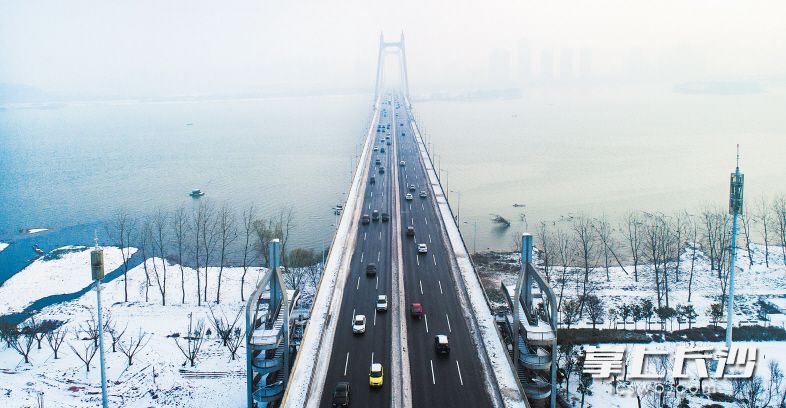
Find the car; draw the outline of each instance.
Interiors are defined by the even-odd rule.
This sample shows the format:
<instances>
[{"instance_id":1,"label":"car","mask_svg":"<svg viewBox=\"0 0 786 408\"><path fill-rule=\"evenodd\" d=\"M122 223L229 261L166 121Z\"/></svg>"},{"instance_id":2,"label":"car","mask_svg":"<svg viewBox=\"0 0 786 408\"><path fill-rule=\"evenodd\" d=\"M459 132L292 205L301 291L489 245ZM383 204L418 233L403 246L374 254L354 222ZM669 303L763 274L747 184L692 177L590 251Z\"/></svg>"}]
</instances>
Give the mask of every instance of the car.
<instances>
[{"instance_id":1,"label":"car","mask_svg":"<svg viewBox=\"0 0 786 408\"><path fill-rule=\"evenodd\" d=\"M411 316L416 317L419 319L423 314L423 308L421 303L411 303L410 308L410 310Z\"/></svg>"},{"instance_id":2,"label":"car","mask_svg":"<svg viewBox=\"0 0 786 408\"><path fill-rule=\"evenodd\" d=\"M418 253L423 254L427 253L427 245L424 243L420 243L422 244L418 244L417 249L418 249Z\"/></svg>"},{"instance_id":3,"label":"car","mask_svg":"<svg viewBox=\"0 0 786 408\"><path fill-rule=\"evenodd\" d=\"M361 223L365 225L366 225L370 223L370 218L368 214L363 214L361 218Z\"/></svg>"},{"instance_id":4,"label":"car","mask_svg":"<svg viewBox=\"0 0 786 408\"><path fill-rule=\"evenodd\" d=\"M390 219L390 215L387 213L382 213L381 216L381 221L384 222L388 222Z\"/></svg>"},{"instance_id":5,"label":"car","mask_svg":"<svg viewBox=\"0 0 786 408\"><path fill-rule=\"evenodd\" d=\"M416 186L414 184L410 184L412 185L409 185L409 190L412 191L416 191Z\"/></svg>"},{"instance_id":6,"label":"car","mask_svg":"<svg viewBox=\"0 0 786 408\"><path fill-rule=\"evenodd\" d=\"M413 226L408 226L406 231L406 235L410 237L414 237L415 235L415 227Z\"/></svg>"},{"instance_id":7,"label":"car","mask_svg":"<svg viewBox=\"0 0 786 408\"><path fill-rule=\"evenodd\" d=\"M384 374L382 364L378 363L372 363L370 368L369 375L369 383L370 387L382 387L383 383Z\"/></svg>"},{"instance_id":8,"label":"car","mask_svg":"<svg viewBox=\"0 0 786 408\"><path fill-rule=\"evenodd\" d=\"M381 159L377 158L376 160L375 158L375 165L381 165Z\"/></svg>"},{"instance_id":9,"label":"car","mask_svg":"<svg viewBox=\"0 0 786 408\"><path fill-rule=\"evenodd\" d=\"M375 263L369 263L366 267L366 275L371 277L376 276L377 272L377 267Z\"/></svg>"},{"instance_id":10,"label":"car","mask_svg":"<svg viewBox=\"0 0 786 408\"><path fill-rule=\"evenodd\" d=\"M354 334L361 334L365 333L366 325L366 319L365 315L356 315L353 321L352 329Z\"/></svg>"},{"instance_id":11,"label":"car","mask_svg":"<svg viewBox=\"0 0 786 408\"><path fill-rule=\"evenodd\" d=\"M427 192L425 190L421 190L419 194L420 197L422 198L426 198L427 196Z\"/></svg>"},{"instance_id":12,"label":"car","mask_svg":"<svg viewBox=\"0 0 786 408\"><path fill-rule=\"evenodd\" d=\"M376 310L379 311L387 311L388 307L388 300L387 295L378 295L378 296L376 304Z\"/></svg>"},{"instance_id":13,"label":"car","mask_svg":"<svg viewBox=\"0 0 786 408\"><path fill-rule=\"evenodd\" d=\"M392 143L388 140L386 143L387 146L390 146L391 144Z\"/></svg>"},{"instance_id":14,"label":"car","mask_svg":"<svg viewBox=\"0 0 786 408\"><path fill-rule=\"evenodd\" d=\"M400 166L405 166L405 164L406 164L404 160L401 160L399 163Z\"/></svg>"},{"instance_id":15,"label":"car","mask_svg":"<svg viewBox=\"0 0 786 408\"><path fill-rule=\"evenodd\" d=\"M371 176L369 180L370 185L371 184L375 184L376 178L375 180L375 176Z\"/></svg>"},{"instance_id":16,"label":"car","mask_svg":"<svg viewBox=\"0 0 786 408\"><path fill-rule=\"evenodd\" d=\"M384 166L380 166L379 168L379 172L380 174L384 174L385 170L385 167Z\"/></svg>"},{"instance_id":17,"label":"car","mask_svg":"<svg viewBox=\"0 0 786 408\"><path fill-rule=\"evenodd\" d=\"M447 335L436 335L434 341L435 347L435 351L439 354L449 354L450 350L449 339Z\"/></svg>"},{"instance_id":18,"label":"car","mask_svg":"<svg viewBox=\"0 0 786 408\"><path fill-rule=\"evenodd\" d=\"M403 138L405 136L405 132L402 132L401 135Z\"/></svg>"},{"instance_id":19,"label":"car","mask_svg":"<svg viewBox=\"0 0 786 408\"><path fill-rule=\"evenodd\" d=\"M379 211L377 210L373 210L371 217L372 221L376 222L379 221L380 215Z\"/></svg>"},{"instance_id":20,"label":"car","mask_svg":"<svg viewBox=\"0 0 786 408\"><path fill-rule=\"evenodd\" d=\"M351 390L349 382L338 382L335 387L333 393L332 407L337 408L344 408L350 406L350 402Z\"/></svg>"},{"instance_id":21,"label":"car","mask_svg":"<svg viewBox=\"0 0 786 408\"><path fill-rule=\"evenodd\" d=\"M385 149L384 147L380 147L380 153L385 153Z\"/></svg>"},{"instance_id":22,"label":"car","mask_svg":"<svg viewBox=\"0 0 786 408\"><path fill-rule=\"evenodd\" d=\"M407 200L411 200L410 201L413 199L413 195L411 193L407 193L405 196L406 201Z\"/></svg>"},{"instance_id":23,"label":"car","mask_svg":"<svg viewBox=\"0 0 786 408\"><path fill-rule=\"evenodd\" d=\"M379 147L375 146L373 149L374 152L378 152L379 151Z\"/></svg>"}]
</instances>

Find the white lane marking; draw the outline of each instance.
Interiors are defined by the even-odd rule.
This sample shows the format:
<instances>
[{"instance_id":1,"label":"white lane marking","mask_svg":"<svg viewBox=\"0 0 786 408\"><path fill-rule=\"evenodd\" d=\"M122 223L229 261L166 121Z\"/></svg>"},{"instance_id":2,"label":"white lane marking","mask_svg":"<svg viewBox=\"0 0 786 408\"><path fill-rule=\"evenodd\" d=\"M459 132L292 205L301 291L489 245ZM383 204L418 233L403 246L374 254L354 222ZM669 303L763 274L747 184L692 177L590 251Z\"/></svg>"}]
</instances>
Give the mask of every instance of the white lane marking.
<instances>
[{"instance_id":1,"label":"white lane marking","mask_svg":"<svg viewBox=\"0 0 786 408\"><path fill-rule=\"evenodd\" d=\"M426 329L427 334L429 331L428 327L428 323L427 314L424 314L424 318Z\"/></svg>"},{"instance_id":2,"label":"white lane marking","mask_svg":"<svg viewBox=\"0 0 786 408\"><path fill-rule=\"evenodd\" d=\"M373 190L370 194L371 198L373 198Z\"/></svg>"},{"instance_id":3,"label":"white lane marking","mask_svg":"<svg viewBox=\"0 0 786 408\"><path fill-rule=\"evenodd\" d=\"M414 218L411 218L411 225L414 225Z\"/></svg>"},{"instance_id":4,"label":"white lane marking","mask_svg":"<svg viewBox=\"0 0 786 408\"><path fill-rule=\"evenodd\" d=\"M423 291L422 282L423 281L419 280L420 291L421 295L423 295Z\"/></svg>"},{"instance_id":5,"label":"white lane marking","mask_svg":"<svg viewBox=\"0 0 786 408\"><path fill-rule=\"evenodd\" d=\"M436 259L434 254L432 254L434 265L437 265Z\"/></svg>"},{"instance_id":6,"label":"white lane marking","mask_svg":"<svg viewBox=\"0 0 786 408\"><path fill-rule=\"evenodd\" d=\"M424 209L424 205L422 202L421 208L422 206L422 210L426 210Z\"/></svg>"},{"instance_id":7,"label":"white lane marking","mask_svg":"<svg viewBox=\"0 0 786 408\"><path fill-rule=\"evenodd\" d=\"M379 250L378 253L377 262L381 261L380 260L381 253Z\"/></svg>"},{"instance_id":8,"label":"white lane marking","mask_svg":"<svg viewBox=\"0 0 786 408\"><path fill-rule=\"evenodd\" d=\"M379 239L382 240L381 231L379 233Z\"/></svg>"},{"instance_id":9,"label":"white lane marking","mask_svg":"<svg viewBox=\"0 0 786 408\"><path fill-rule=\"evenodd\" d=\"M432 238L430 234L430 232L428 236L429 236L429 243L432 243Z\"/></svg>"},{"instance_id":10,"label":"white lane marking","mask_svg":"<svg viewBox=\"0 0 786 408\"><path fill-rule=\"evenodd\" d=\"M450 332L452 332L448 315L446 313L446 319L449 331Z\"/></svg>"},{"instance_id":11,"label":"white lane marking","mask_svg":"<svg viewBox=\"0 0 786 408\"><path fill-rule=\"evenodd\" d=\"M344 376L348 375L347 374L348 362L349 356L349 352L347 352L346 361L345 360Z\"/></svg>"},{"instance_id":12,"label":"white lane marking","mask_svg":"<svg viewBox=\"0 0 786 408\"><path fill-rule=\"evenodd\" d=\"M359 290L360 276L358 276L357 284L356 286L356 290Z\"/></svg>"},{"instance_id":13,"label":"white lane marking","mask_svg":"<svg viewBox=\"0 0 786 408\"><path fill-rule=\"evenodd\" d=\"M365 231L364 234L364 242L366 239L367 234Z\"/></svg>"},{"instance_id":14,"label":"white lane marking","mask_svg":"<svg viewBox=\"0 0 786 408\"><path fill-rule=\"evenodd\" d=\"M433 360L430 360L431 371L432 377L432 384L435 385L435 379L433 367Z\"/></svg>"},{"instance_id":15,"label":"white lane marking","mask_svg":"<svg viewBox=\"0 0 786 408\"><path fill-rule=\"evenodd\" d=\"M376 325L377 311L375 307L374 319L373 320L373 324L374 326ZM372 356L372 360L373 362L373 358Z\"/></svg>"},{"instance_id":16,"label":"white lane marking","mask_svg":"<svg viewBox=\"0 0 786 408\"><path fill-rule=\"evenodd\" d=\"M360 262L362 263L364 258L364 251L363 253L362 251L361 256Z\"/></svg>"},{"instance_id":17,"label":"white lane marking","mask_svg":"<svg viewBox=\"0 0 786 408\"><path fill-rule=\"evenodd\" d=\"M379 277L377 274L376 279L375 289L378 289Z\"/></svg>"},{"instance_id":18,"label":"white lane marking","mask_svg":"<svg viewBox=\"0 0 786 408\"><path fill-rule=\"evenodd\" d=\"M353 323L354 325L355 313L355 309L353 309L353 314L352 312L353 319Z\"/></svg>"},{"instance_id":19,"label":"white lane marking","mask_svg":"<svg viewBox=\"0 0 786 408\"><path fill-rule=\"evenodd\" d=\"M463 386L463 379L462 377L460 368L458 360L456 360L457 368L458 373L461 385Z\"/></svg>"},{"instance_id":20,"label":"white lane marking","mask_svg":"<svg viewBox=\"0 0 786 408\"><path fill-rule=\"evenodd\" d=\"M409 204L409 205L409 209L411 212L412 208L411 204Z\"/></svg>"},{"instance_id":21,"label":"white lane marking","mask_svg":"<svg viewBox=\"0 0 786 408\"><path fill-rule=\"evenodd\" d=\"M369 203L368 208L369 209L371 209L371 203Z\"/></svg>"},{"instance_id":22,"label":"white lane marking","mask_svg":"<svg viewBox=\"0 0 786 408\"><path fill-rule=\"evenodd\" d=\"M440 290L440 293L443 294L442 286L441 285L441 281L438 281Z\"/></svg>"},{"instance_id":23,"label":"white lane marking","mask_svg":"<svg viewBox=\"0 0 786 408\"><path fill-rule=\"evenodd\" d=\"M372 352L371 355L371 361L373 365L374 359L374 352Z\"/></svg>"},{"instance_id":24,"label":"white lane marking","mask_svg":"<svg viewBox=\"0 0 786 408\"><path fill-rule=\"evenodd\" d=\"M416 254L416 260L418 267L419 265L419 258Z\"/></svg>"},{"instance_id":25,"label":"white lane marking","mask_svg":"<svg viewBox=\"0 0 786 408\"><path fill-rule=\"evenodd\" d=\"M382 193L382 199L384 199L384 191L382 191L381 195Z\"/></svg>"}]
</instances>

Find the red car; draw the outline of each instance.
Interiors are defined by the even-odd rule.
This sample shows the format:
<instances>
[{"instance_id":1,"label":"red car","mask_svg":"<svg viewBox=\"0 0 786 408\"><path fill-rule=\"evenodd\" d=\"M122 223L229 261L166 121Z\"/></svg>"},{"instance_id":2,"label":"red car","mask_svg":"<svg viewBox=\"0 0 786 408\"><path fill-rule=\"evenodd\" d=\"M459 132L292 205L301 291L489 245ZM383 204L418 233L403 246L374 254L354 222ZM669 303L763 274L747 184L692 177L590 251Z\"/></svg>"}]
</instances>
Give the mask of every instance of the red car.
<instances>
[{"instance_id":1,"label":"red car","mask_svg":"<svg viewBox=\"0 0 786 408\"><path fill-rule=\"evenodd\" d=\"M361 219L361 223L365 225L370 223L370 218L368 214L363 214Z\"/></svg>"},{"instance_id":2,"label":"red car","mask_svg":"<svg viewBox=\"0 0 786 408\"><path fill-rule=\"evenodd\" d=\"M410 306L410 311L412 316L415 317L420 318L423 314L423 308L421 304L419 303L412 303Z\"/></svg>"}]
</instances>

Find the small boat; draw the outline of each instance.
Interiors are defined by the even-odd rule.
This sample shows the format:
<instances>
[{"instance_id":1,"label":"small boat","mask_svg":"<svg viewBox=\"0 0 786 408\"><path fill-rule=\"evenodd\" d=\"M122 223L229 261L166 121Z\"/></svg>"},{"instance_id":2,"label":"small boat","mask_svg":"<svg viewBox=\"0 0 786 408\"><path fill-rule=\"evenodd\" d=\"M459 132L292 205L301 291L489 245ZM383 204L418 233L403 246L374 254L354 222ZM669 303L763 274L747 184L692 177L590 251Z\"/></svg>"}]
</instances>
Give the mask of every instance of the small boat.
<instances>
[{"instance_id":1,"label":"small boat","mask_svg":"<svg viewBox=\"0 0 786 408\"><path fill-rule=\"evenodd\" d=\"M205 193L199 189L193 189L189 195L193 198L198 198L205 195Z\"/></svg>"},{"instance_id":2,"label":"small boat","mask_svg":"<svg viewBox=\"0 0 786 408\"><path fill-rule=\"evenodd\" d=\"M33 243L32 248L37 254L42 255L46 252L40 248L37 244L34 244Z\"/></svg>"},{"instance_id":3,"label":"small boat","mask_svg":"<svg viewBox=\"0 0 786 408\"><path fill-rule=\"evenodd\" d=\"M340 215L343 210L343 205L339 205L341 204L335 206L337 207L334 208L334 212L336 215Z\"/></svg>"}]
</instances>

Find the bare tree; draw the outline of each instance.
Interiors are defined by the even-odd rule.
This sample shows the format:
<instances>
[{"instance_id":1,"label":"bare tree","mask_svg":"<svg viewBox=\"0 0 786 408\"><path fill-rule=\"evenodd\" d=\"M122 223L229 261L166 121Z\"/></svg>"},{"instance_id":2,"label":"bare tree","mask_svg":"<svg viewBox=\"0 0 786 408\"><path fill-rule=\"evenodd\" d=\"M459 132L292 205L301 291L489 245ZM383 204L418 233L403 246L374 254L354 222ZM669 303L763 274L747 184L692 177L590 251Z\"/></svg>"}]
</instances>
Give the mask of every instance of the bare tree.
<instances>
[{"instance_id":1,"label":"bare tree","mask_svg":"<svg viewBox=\"0 0 786 408\"><path fill-rule=\"evenodd\" d=\"M185 208L182 204L174 212L171 219L171 226L175 240L176 254L176 258L181 274L181 286L182 294L181 303L185 303L185 289L184 268L186 244L186 238L189 232L189 218Z\"/></svg>"},{"instance_id":2,"label":"bare tree","mask_svg":"<svg viewBox=\"0 0 786 408\"><path fill-rule=\"evenodd\" d=\"M560 288L558 303L558 311L561 310L564 296L564 290L569 280L569 266L572 260L573 252L571 245L572 239L563 229L559 228L555 233L554 242L556 247L556 251L561 267L561 275L558 281Z\"/></svg>"},{"instance_id":3,"label":"bare tree","mask_svg":"<svg viewBox=\"0 0 786 408\"><path fill-rule=\"evenodd\" d=\"M228 251L233 242L238 238L238 231L236 223L235 215L231 208L225 203L220 209L218 215L218 228L219 242L220 258L216 297L216 303L220 303L220 297L222 274L227 261Z\"/></svg>"},{"instance_id":4,"label":"bare tree","mask_svg":"<svg viewBox=\"0 0 786 408\"><path fill-rule=\"evenodd\" d=\"M577 252L577 256L580 263L580 267L584 270L582 285L582 291L579 297L579 317L583 317L584 305L584 301L588 292L588 288L590 280L590 275L596 266L596 256L597 250L595 233L590 219L582 215L574 216L571 226Z\"/></svg>"},{"instance_id":5,"label":"bare tree","mask_svg":"<svg viewBox=\"0 0 786 408\"><path fill-rule=\"evenodd\" d=\"M120 351L127 357L128 361L128 366L132 365L133 358L141 349L145 347L151 336L145 332L143 332L140 327L138 334L136 338L132 336L129 338L128 342L120 342L119 347Z\"/></svg>"},{"instance_id":6,"label":"bare tree","mask_svg":"<svg viewBox=\"0 0 786 408\"><path fill-rule=\"evenodd\" d=\"M250 266L255 263L258 258L257 252L253 250L253 240L255 231L254 226L256 219L256 213L254 205L252 203L243 213L242 218L243 246L242 266L243 272L241 278L241 287L240 289L241 301L245 301L244 294L244 284L246 275Z\"/></svg>"},{"instance_id":7,"label":"bare tree","mask_svg":"<svg viewBox=\"0 0 786 408\"><path fill-rule=\"evenodd\" d=\"M749 261L749 266L753 266L753 256L751 248L751 243L752 239L751 234L751 224L753 221L749 214L747 202L743 207L742 213L740 215L741 224L746 247L747 254Z\"/></svg>"},{"instance_id":8,"label":"bare tree","mask_svg":"<svg viewBox=\"0 0 786 408\"><path fill-rule=\"evenodd\" d=\"M609 271L610 267L610 257L612 249L611 246L614 245L613 231L607 218L604 214L597 222L597 228L596 226L597 235L602 245L604 260L604 266L606 274L607 282L610 281L610 275Z\"/></svg>"},{"instance_id":9,"label":"bare tree","mask_svg":"<svg viewBox=\"0 0 786 408\"><path fill-rule=\"evenodd\" d=\"M153 216L152 225L152 243L158 256L161 260L162 268L162 273L160 276L154 262L154 269L156 282L162 298L162 305L166 305L167 278L166 261L166 247L168 242L167 229L169 222L167 214L159 207Z\"/></svg>"},{"instance_id":10,"label":"bare tree","mask_svg":"<svg viewBox=\"0 0 786 408\"><path fill-rule=\"evenodd\" d=\"M766 268L769 268L769 240L771 232L770 228L769 228L772 221L771 217L770 208L765 197L762 195L757 203L756 211L753 216L755 220L759 222L761 226L761 231L764 247L765 254L764 255Z\"/></svg>"},{"instance_id":11,"label":"bare tree","mask_svg":"<svg viewBox=\"0 0 786 408\"><path fill-rule=\"evenodd\" d=\"M204 259L205 272L204 291L204 301L208 303L208 280L210 260L217 248L219 241L219 220L217 216L215 208L211 202L206 201L204 206L205 210L202 219L203 223L201 228Z\"/></svg>"},{"instance_id":12,"label":"bare tree","mask_svg":"<svg viewBox=\"0 0 786 408\"><path fill-rule=\"evenodd\" d=\"M644 240L643 237L643 233L644 227L641 218L638 213L631 212L626 216L625 228L627 240L631 254L634 268L634 280L638 283L638 267L641 256L642 244Z\"/></svg>"},{"instance_id":13,"label":"bare tree","mask_svg":"<svg viewBox=\"0 0 786 408\"><path fill-rule=\"evenodd\" d=\"M671 242L672 254L671 258L676 264L674 268L674 275L676 283L680 281L681 257L686 232L689 225L688 217L687 213L679 212L673 216L671 229L672 229L673 234Z\"/></svg>"},{"instance_id":14,"label":"bare tree","mask_svg":"<svg viewBox=\"0 0 786 408\"><path fill-rule=\"evenodd\" d=\"M773 206L774 214L776 218L776 230L779 244L781 248L782 252L784 265L786 265L786 197L780 197L775 200Z\"/></svg>"},{"instance_id":15,"label":"bare tree","mask_svg":"<svg viewBox=\"0 0 786 408\"><path fill-rule=\"evenodd\" d=\"M271 240L276 236L277 231L274 223L272 219L258 219L253 222L253 227L255 235L255 247L257 252L262 259L264 264L269 264L267 249Z\"/></svg>"},{"instance_id":16,"label":"bare tree","mask_svg":"<svg viewBox=\"0 0 786 408\"><path fill-rule=\"evenodd\" d=\"M116 352L116 349L118 344L127 330L127 323L121 331L115 323L105 325L110 335L112 344L112 353Z\"/></svg>"},{"instance_id":17,"label":"bare tree","mask_svg":"<svg viewBox=\"0 0 786 408\"><path fill-rule=\"evenodd\" d=\"M61 326L46 333L46 339L49 346L52 350L54 354L54 358L58 360L58 353L61 346L66 336L67 331Z\"/></svg>"},{"instance_id":18,"label":"bare tree","mask_svg":"<svg viewBox=\"0 0 786 408\"><path fill-rule=\"evenodd\" d=\"M312 266L318 264L320 260L316 252L312 250L303 248L295 248L290 251L288 257L290 266L289 270L284 273L284 280L288 287L292 289L303 290L307 276L307 269Z\"/></svg>"},{"instance_id":19,"label":"bare tree","mask_svg":"<svg viewBox=\"0 0 786 408\"><path fill-rule=\"evenodd\" d=\"M150 246L151 248L152 230L150 219L144 219L139 230L136 238L138 247L143 259L143 268L145 275L145 302L149 302L149 290L151 282L150 279L150 273L148 267L148 258L151 253Z\"/></svg>"},{"instance_id":20,"label":"bare tree","mask_svg":"<svg viewBox=\"0 0 786 408\"><path fill-rule=\"evenodd\" d=\"M79 325L78 329L75 330L75 335L79 338L80 334L82 340L91 340L94 346L98 346L99 333L97 321L95 316L91 310L89 319ZM111 318L107 320L111 322Z\"/></svg>"},{"instance_id":21,"label":"bare tree","mask_svg":"<svg viewBox=\"0 0 786 408\"><path fill-rule=\"evenodd\" d=\"M230 320L222 311L220 316L216 314L213 307L209 305L210 321L211 325L213 326L218 336L222 341L222 345L226 346L234 330L237 326L243 311L243 308L239 308L233 319Z\"/></svg>"},{"instance_id":22,"label":"bare tree","mask_svg":"<svg viewBox=\"0 0 786 408\"><path fill-rule=\"evenodd\" d=\"M189 325L187 334L182 337L186 340L182 345L177 337L174 338L177 346L186 359L183 364L184 367L187 362L190 362L191 367L195 367L195 362L198 357L204 338L204 320L200 319L197 322L195 326L193 323L193 317L192 313L189 313Z\"/></svg>"},{"instance_id":23,"label":"bare tree","mask_svg":"<svg viewBox=\"0 0 786 408\"><path fill-rule=\"evenodd\" d=\"M29 330L22 329L22 330L11 336L8 344L11 348L24 357L24 361L26 364L30 363L29 356L33 348L35 337L34 333Z\"/></svg>"},{"instance_id":24,"label":"bare tree","mask_svg":"<svg viewBox=\"0 0 786 408\"><path fill-rule=\"evenodd\" d=\"M230 352L231 360L235 359L237 352L239 348L244 342L245 337L243 333L240 328L235 328L231 333L227 340L225 344L229 351Z\"/></svg>"},{"instance_id":25,"label":"bare tree","mask_svg":"<svg viewBox=\"0 0 786 408\"><path fill-rule=\"evenodd\" d=\"M124 208L120 208L115 211L111 223L107 227L107 234L115 243L120 249L123 261L124 301L128 303L128 286L127 273L129 269L128 262L131 256L130 249L130 243L135 233L136 226L136 222L129 214L128 210Z\"/></svg>"},{"instance_id":26,"label":"bare tree","mask_svg":"<svg viewBox=\"0 0 786 408\"><path fill-rule=\"evenodd\" d=\"M294 211L294 207L292 206L281 208L279 214L279 218L277 222L277 237L279 237L281 242L282 264L286 270L288 270L287 247L291 231L295 228Z\"/></svg>"},{"instance_id":27,"label":"bare tree","mask_svg":"<svg viewBox=\"0 0 786 408\"><path fill-rule=\"evenodd\" d=\"M90 370L90 364L96 353L99 348L92 342L84 342L84 350L82 351L78 350L75 346L68 342L69 347L73 352L84 364L87 372L91 371ZM77 334L77 340L79 340L79 336Z\"/></svg>"},{"instance_id":28,"label":"bare tree","mask_svg":"<svg viewBox=\"0 0 786 408\"><path fill-rule=\"evenodd\" d=\"M691 261L689 274L688 289L688 297L687 301L690 303L692 295L692 286L696 261L697 257L697 249L699 245L698 238L698 232L699 224L695 218L689 216L687 220L688 224L687 228L691 235Z\"/></svg>"},{"instance_id":29,"label":"bare tree","mask_svg":"<svg viewBox=\"0 0 786 408\"><path fill-rule=\"evenodd\" d=\"M587 312L589 318L592 325L592 329L595 330L597 324L601 324L605 315L605 307L602 300L594 295L588 295L584 302Z\"/></svg>"},{"instance_id":30,"label":"bare tree","mask_svg":"<svg viewBox=\"0 0 786 408\"><path fill-rule=\"evenodd\" d=\"M570 326L576 323L580 320L579 311L580 306L579 303L572 299L570 299L563 302L562 309L562 323L566 325L569 330Z\"/></svg>"},{"instance_id":31,"label":"bare tree","mask_svg":"<svg viewBox=\"0 0 786 408\"><path fill-rule=\"evenodd\" d=\"M191 230L194 240L192 248L191 248L194 255L195 267L197 282L196 292L198 305L201 306L202 297L201 292L200 259L201 261L200 255L202 247L203 227L207 222L210 206L208 201L201 199L199 205L192 211L191 221L193 226Z\"/></svg>"},{"instance_id":32,"label":"bare tree","mask_svg":"<svg viewBox=\"0 0 786 408\"><path fill-rule=\"evenodd\" d=\"M538 226L536 235L537 239L540 243L543 265L543 270L547 280L550 278L550 267L552 264L551 256L552 252L551 249L552 245L551 234L546 221L541 221Z\"/></svg>"}]
</instances>

